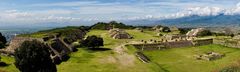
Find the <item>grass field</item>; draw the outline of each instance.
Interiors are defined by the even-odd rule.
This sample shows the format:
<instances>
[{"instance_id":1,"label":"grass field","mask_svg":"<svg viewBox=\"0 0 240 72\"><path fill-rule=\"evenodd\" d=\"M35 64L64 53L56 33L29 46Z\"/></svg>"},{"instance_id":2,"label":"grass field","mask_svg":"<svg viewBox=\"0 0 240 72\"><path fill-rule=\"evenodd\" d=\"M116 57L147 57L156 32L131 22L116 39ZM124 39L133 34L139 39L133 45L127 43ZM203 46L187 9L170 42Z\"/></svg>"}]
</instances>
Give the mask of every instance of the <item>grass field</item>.
<instances>
[{"instance_id":1,"label":"grass field","mask_svg":"<svg viewBox=\"0 0 240 72\"><path fill-rule=\"evenodd\" d=\"M211 72L222 68L231 64L236 61L240 59L240 49L238 49L230 48L218 45L208 45L204 46L194 47L182 48L172 49L161 51L145 51L144 54L146 54L152 61L153 62L157 64L166 71L173 72ZM212 51L220 53L227 55L226 56L220 59L214 61L196 60L194 56L194 55L206 53L204 52L208 52Z\"/></svg>"},{"instance_id":2,"label":"grass field","mask_svg":"<svg viewBox=\"0 0 240 72\"><path fill-rule=\"evenodd\" d=\"M156 65L149 63L151 64L145 64L140 61L131 53L127 54L129 55L123 56L119 55L114 52L113 53L113 48L120 45L125 42L129 41L138 40L145 39L143 40L153 39L157 39L157 37L155 37L152 35L156 33L149 31L142 33L135 30L127 30L132 36L133 34L134 39L124 39L120 40L114 39L110 37L107 30L92 30L86 35L95 35L100 36L104 38L104 48L107 48L112 50L102 51L93 51L87 50L84 48L79 48L78 51L71 54L70 53L70 58L68 61L64 62L57 66L58 72L90 72L88 71L95 72L157 72L162 71ZM0 71L1 70L9 72L18 72L18 69L16 69L13 63L14 63L14 59L15 58L2 56L2 61L6 62L10 65L6 67L0 67ZM40 34L34 34L32 35L36 37L40 37L42 36L41 32ZM130 58L130 62L129 60Z\"/></svg>"},{"instance_id":3,"label":"grass field","mask_svg":"<svg viewBox=\"0 0 240 72\"><path fill-rule=\"evenodd\" d=\"M158 68L155 64L151 63L149 64L145 64L138 60L134 55L134 54L129 52L129 54L125 55L121 55L117 54L114 52L113 51L113 48L127 41L132 41L131 39L127 39L119 40L111 38L110 37L107 30L93 30L89 32L88 35L95 35L100 36L104 38L104 48L107 48L112 49L112 50L102 51L92 51L81 48L78 52L72 53L70 56L72 57L66 62L61 63L63 64L58 65L58 71L61 72L80 72L78 71L85 72L90 72L88 71L95 72L159 72L159 71L161 72L162 70ZM135 36L133 37L136 38L132 40L139 40L142 38L148 39L152 38L156 38L151 35L145 35L149 37L147 38L143 37L144 33L139 32L134 30L126 30L131 34Z\"/></svg>"},{"instance_id":4,"label":"grass field","mask_svg":"<svg viewBox=\"0 0 240 72\"><path fill-rule=\"evenodd\" d=\"M154 35L158 34L152 31L148 31L140 32L136 30L126 30L128 33L134 37L134 39L122 39L120 40L111 38L107 30L90 30L92 31L88 32L87 36L91 35L95 35L103 37L104 41L104 48L110 49L111 50L99 51L94 51L88 50L85 48L78 48L78 51L70 54L70 58L67 62L63 62L59 65L57 65L58 72L210 72L216 69L218 69L224 67L229 64L230 64L235 61L240 57L240 50L232 48L229 48L217 45L211 45L196 47L181 48L165 50L163 51L149 51L143 52L148 56L149 56L152 61L151 63L146 63L148 64L143 63L137 59L134 55L135 51L136 51L134 47L132 46L126 46L125 50L127 54L122 55L115 52L114 51L115 48L120 45L130 41L134 41L147 40L154 39L156 40L160 38ZM215 61L207 61L195 60L193 56L193 55L197 54L201 54L209 51L213 51L226 54L226 57L223 58ZM11 72L18 72L18 70L14 65L14 58L11 57L1 56L3 58L0 60L9 64L9 66L5 67L0 67L0 72L2 71ZM44 35L42 34L33 34L37 36L34 37L40 37Z\"/></svg>"}]
</instances>

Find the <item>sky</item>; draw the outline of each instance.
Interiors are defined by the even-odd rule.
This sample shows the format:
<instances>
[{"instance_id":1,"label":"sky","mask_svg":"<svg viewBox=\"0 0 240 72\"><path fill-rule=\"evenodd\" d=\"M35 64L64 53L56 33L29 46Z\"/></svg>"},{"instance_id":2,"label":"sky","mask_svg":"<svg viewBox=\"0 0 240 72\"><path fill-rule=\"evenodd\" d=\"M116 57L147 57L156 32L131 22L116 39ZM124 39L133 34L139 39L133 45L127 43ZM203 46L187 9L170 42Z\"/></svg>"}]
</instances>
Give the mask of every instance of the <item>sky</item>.
<instances>
[{"instance_id":1,"label":"sky","mask_svg":"<svg viewBox=\"0 0 240 72\"><path fill-rule=\"evenodd\" d=\"M20 24L18 25L31 24L55 23L58 24L76 24L85 23L93 21L98 21L123 20L150 19L158 19L173 18L186 16L194 14L205 15L215 15L224 11L225 14L230 14L240 13L240 0L0 0L0 26L11 25Z\"/></svg>"}]
</instances>

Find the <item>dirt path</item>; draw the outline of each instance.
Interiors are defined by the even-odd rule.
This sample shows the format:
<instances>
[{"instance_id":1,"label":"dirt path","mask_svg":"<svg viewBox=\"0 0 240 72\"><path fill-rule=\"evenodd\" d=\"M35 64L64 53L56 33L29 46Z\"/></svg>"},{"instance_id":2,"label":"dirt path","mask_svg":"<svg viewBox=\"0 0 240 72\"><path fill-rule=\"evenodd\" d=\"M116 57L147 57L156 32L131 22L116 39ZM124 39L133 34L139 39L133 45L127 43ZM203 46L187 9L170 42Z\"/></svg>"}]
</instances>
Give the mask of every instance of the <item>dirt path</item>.
<instances>
[{"instance_id":1,"label":"dirt path","mask_svg":"<svg viewBox=\"0 0 240 72\"><path fill-rule=\"evenodd\" d=\"M133 55L128 54L126 51L125 45L127 44L122 44L118 46L113 49L116 54L117 52L116 58L117 60L121 65L129 67L130 66L134 66L135 56Z\"/></svg>"}]
</instances>

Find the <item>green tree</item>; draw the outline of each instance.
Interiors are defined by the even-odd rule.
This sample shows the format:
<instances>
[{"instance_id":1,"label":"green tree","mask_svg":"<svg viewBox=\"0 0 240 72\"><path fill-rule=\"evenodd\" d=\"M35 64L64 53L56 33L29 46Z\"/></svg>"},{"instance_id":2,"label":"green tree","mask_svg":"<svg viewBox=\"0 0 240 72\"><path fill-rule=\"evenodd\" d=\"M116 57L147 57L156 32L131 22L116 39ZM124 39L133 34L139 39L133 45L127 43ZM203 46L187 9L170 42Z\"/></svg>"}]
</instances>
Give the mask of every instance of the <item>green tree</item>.
<instances>
[{"instance_id":1,"label":"green tree","mask_svg":"<svg viewBox=\"0 0 240 72\"><path fill-rule=\"evenodd\" d=\"M6 39L2 34L1 32L0 34L0 48L4 48L6 43L7 43Z\"/></svg>"},{"instance_id":2,"label":"green tree","mask_svg":"<svg viewBox=\"0 0 240 72\"><path fill-rule=\"evenodd\" d=\"M27 41L23 42L19 48L15 50L15 63L14 63L17 68L22 72L54 72L58 71L56 69L56 65L55 65L50 57L50 54L48 49L49 49L46 45L36 40L32 40L34 41Z\"/></svg>"},{"instance_id":3,"label":"green tree","mask_svg":"<svg viewBox=\"0 0 240 72\"><path fill-rule=\"evenodd\" d=\"M103 42L104 44L103 38L95 36L95 35L91 36L88 36L84 41L83 40L81 44L84 46L91 48L98 48L100 46L104 46Z\"/></svg>"},{"instance_id":4,"label":"green tree","mask_svg":"<svg viewBox=\"0 0 240 72\"><path fill-rule=\"evenodd\" d=\"M0 41L5 44L7 43L6 39L2 34L1 32L0 35Z\"/></svg>"},{"instance_id":5,"label":"green tree","mask_svg":"<svg viewBox=\"0 0 240 72\"><path fill-rule=\"evenodd\" d=\"M162 32L171 32L171 31L169 27L163 27Z\"/></svg>"},{"instance_id":6,"label":"green tree","mask_svg":"<svg viewBox=\"0 0 240 72\"><path fill-rule=\"evenodd\" d=\"M212 35L212 32L209 30L205 30L201 32L197 35L200 36L208 36Z\"/></svg>"}]
</instances>

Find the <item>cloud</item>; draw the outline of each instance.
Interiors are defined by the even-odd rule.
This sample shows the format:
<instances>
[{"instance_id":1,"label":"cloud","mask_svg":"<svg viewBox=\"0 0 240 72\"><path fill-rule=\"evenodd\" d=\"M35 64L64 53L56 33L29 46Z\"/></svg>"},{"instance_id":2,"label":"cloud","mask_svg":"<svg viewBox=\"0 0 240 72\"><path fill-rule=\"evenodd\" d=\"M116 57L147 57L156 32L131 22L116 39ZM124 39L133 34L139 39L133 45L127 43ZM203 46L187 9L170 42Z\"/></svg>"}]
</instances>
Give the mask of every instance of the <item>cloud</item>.
<instances>
[{"instance_id":1,"label":"cloud","mask_svg":"<svg viewBox=\"0 0 240 72\"><path fill-rule=\"evenodd\" d=\"M240 2L235 6L240 7Z\"/></svg>"},{"instance_id":2,"label":"cloud","mask_svg":"<svg viewBox=\"0 0 240 72\"><path fill-rule=\"evenodd\" d=\"M217 15L223 12L226 14L236 14L240 12L239 2L237 5L239 7L236 7L235 3L237 3L233 0L223 0L219 1L213 0L193 0L195 1L189 0L129 0L115 0L82 0L80 1L75 1L53 2L31 3L30 4L22 5L21 4L16 7L12 8L6 8L9 9L13 9L11 10L2 10L0 13L0 22L21 23L39 23L46 22L71 23L75 22L76 23L80 23L83 21L95 21L118 20L125 20L146 19L152 19L173 18L186 16L193 15L203 15L201 16L210 15ZM232 6L233 4L235 8L230 7Z\"/></svg>"}]
</instances>

